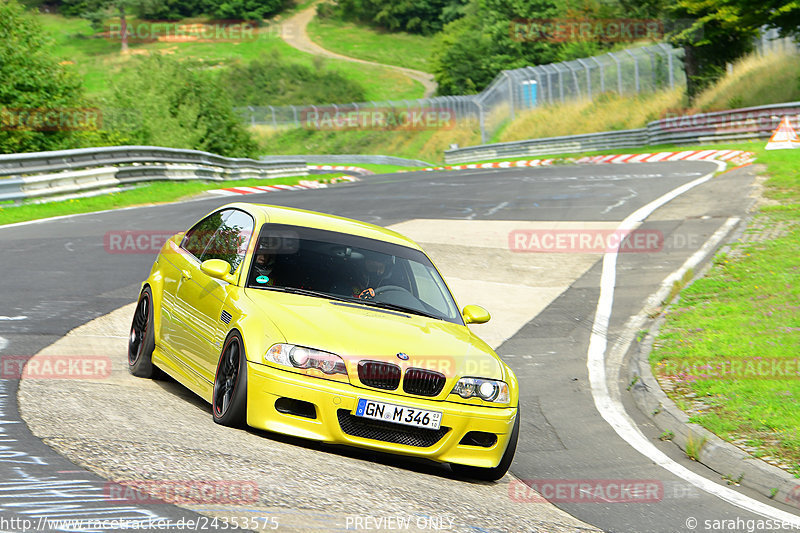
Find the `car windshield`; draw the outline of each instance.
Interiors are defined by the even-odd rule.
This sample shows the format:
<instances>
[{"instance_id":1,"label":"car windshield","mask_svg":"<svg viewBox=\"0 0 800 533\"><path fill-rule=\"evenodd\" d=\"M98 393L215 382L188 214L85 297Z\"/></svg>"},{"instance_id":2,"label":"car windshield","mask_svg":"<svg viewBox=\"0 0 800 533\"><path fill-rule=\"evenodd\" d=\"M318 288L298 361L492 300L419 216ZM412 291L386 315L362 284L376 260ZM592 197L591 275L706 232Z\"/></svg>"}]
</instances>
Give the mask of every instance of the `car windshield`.
<instances>
[{"instance_id":1,"label":"car windshield","mask_svg":"<svg viewBox=\"0 0 800 533\"><path fill-rule=\"evenodd\" d=\"M247 286L255 289L288 291L427 316L459 324L463 324L452 296L438 272L424 253L407 247L367 238L330 231L266 223L262 228L252 259Z\"/></svg>"}]
</instances>

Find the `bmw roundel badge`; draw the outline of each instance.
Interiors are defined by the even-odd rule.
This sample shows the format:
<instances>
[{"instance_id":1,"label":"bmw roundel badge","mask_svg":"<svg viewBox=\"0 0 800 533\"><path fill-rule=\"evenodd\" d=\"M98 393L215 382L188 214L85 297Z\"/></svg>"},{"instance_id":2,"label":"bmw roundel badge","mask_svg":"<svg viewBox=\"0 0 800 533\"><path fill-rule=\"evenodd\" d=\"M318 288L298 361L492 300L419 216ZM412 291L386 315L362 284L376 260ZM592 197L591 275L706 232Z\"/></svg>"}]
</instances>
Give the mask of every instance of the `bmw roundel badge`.
<instances>
[{"instance_id":1,"label":"bmw roundel badge","mask_svg":"<svg viewBox=\"0 0 800 533\"><path fill-rule=\"evenodd\" d=\"M401 352L396 354L398 358L404 361L405 361L409 360L409 356L405 353L404 353Z\"/></svg>"}]
</instances>

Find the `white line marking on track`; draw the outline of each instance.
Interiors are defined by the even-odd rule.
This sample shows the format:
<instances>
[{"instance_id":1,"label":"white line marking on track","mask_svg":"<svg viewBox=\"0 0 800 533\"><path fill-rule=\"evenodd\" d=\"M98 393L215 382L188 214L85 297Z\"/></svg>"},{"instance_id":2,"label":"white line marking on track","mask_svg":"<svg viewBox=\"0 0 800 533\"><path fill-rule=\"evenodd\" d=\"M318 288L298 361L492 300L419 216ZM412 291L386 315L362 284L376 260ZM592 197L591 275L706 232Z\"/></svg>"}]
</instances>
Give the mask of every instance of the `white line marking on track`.
<instances>
[{"instance_id":1,"label":"white line marking on track","mask_svg":"<svg viewBox=\"0 0 800 533\"><path fill-rule=\"evenodd\" d=\"M10 317L8 316L0 316L0 321L19 321L27 319L27 316L23 316L21 315L19 316Z\"/></svg>"},{"instance_id":2,"label":"white line marking on track","mask_svg":"<svg viewBox=\"0 0 800 533\"><path fill-rule=\"evenodd\" d=\"M0 337L0 351L1 351L8 346L8 342L6 338Z\"/></svg>"},{"instance_id":3,"label":"white line marking on track","mask_svg":"<svg viewBox=\"0 0 800 533\"><path fill-rule=\"evenodd\" d=\"M608 340L607 338L616 282L616 265L618 252L610 252L604 255L602 271L600 292L587 355L587 365L592 392L596 407L602 416L618 435L640 453L661 467L704 491L740 508L771 519L775 519L800 526L800 517L763 503L720 485L693 472L674 461L654 446L641 432L627 414L621 402L613 400L609 392L606 377L605 359ZM635 211L620 223L618 230L632 229L654 212L658 208L695 187L711 179L714 173L710 173L675 189ZM718 163L719 170L724 170L725 164Z\"/></svg>"},{"instance_id":4,"label":"white line marking on track","mask_svg":"<svg viewBox=\"0 0 800 533\"><path fill-rule=\"evenodd\" d=\"M506 201L499 204L492 208L488 211L486 212L486 216L490 216L494 214L500 210L508 206L509 202Z\"/></svg>"},{"instance_id":5,"label":"white line marking on track","mask_svg":"<svg viewBox=\"0 0 800 533\"><path fill-rule=\"evenodd\" d=\"M607 214L612 210L623 205L628 201L638 196L638 193L634 189L628 188L631 194L622 198L614 204L606 207L602 213L603 214Z\"/></svg>"}]
</instances>

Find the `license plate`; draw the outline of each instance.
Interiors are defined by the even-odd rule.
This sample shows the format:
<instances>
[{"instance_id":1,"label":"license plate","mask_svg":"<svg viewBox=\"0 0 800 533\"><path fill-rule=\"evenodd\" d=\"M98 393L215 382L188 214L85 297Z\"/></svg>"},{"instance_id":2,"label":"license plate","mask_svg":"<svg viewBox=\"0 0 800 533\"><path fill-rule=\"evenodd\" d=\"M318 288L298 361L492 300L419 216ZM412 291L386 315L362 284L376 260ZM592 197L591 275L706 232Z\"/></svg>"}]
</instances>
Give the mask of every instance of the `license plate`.
<instances>
[{"instance_id":1,"label":"license plate","mask_svg":"<svg viewBox=\"0 0 800 533\"><path fill-rule=\"evenodd\" d=\"M355 415L361 417L423 428L436 430L440 428L441 418L442 412L430 411L380 402L361 398L358 402Z\"/></svg>"}]
</instances>

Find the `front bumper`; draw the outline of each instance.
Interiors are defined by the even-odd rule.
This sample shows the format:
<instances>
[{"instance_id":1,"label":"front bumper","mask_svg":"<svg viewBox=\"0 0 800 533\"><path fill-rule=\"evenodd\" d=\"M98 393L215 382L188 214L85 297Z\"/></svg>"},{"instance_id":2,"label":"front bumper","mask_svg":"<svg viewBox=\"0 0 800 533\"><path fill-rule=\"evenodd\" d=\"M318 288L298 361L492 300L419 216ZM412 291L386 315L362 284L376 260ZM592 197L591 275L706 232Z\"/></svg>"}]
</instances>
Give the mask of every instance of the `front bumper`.
<instances>
[{"instance_id":1,"label":"front bumper","mask_svg":"<svg viewBox=\"0 0 800 533\"><path fill-rule=\"evenodd\" d=\"M506 449L517 413L517 408L498 408L460 404L387 393L379 390L357 388L347 383L305 376L248 361L247 422L250 426L275 432L330 443L341 444L430 459L436 461L488 468L498 465ZM363 398L416 408L442 412L441 433L433 435L431 431L381 422L376 424L352 416L359 398ZM315 410L315 419L279 411L275 403L282 397L312 403ZM497 440L491 447L462 444L463 436L472 431L496 434ZM365 431L363 425L369 426Z\"/></svg>"}]
</instances>

